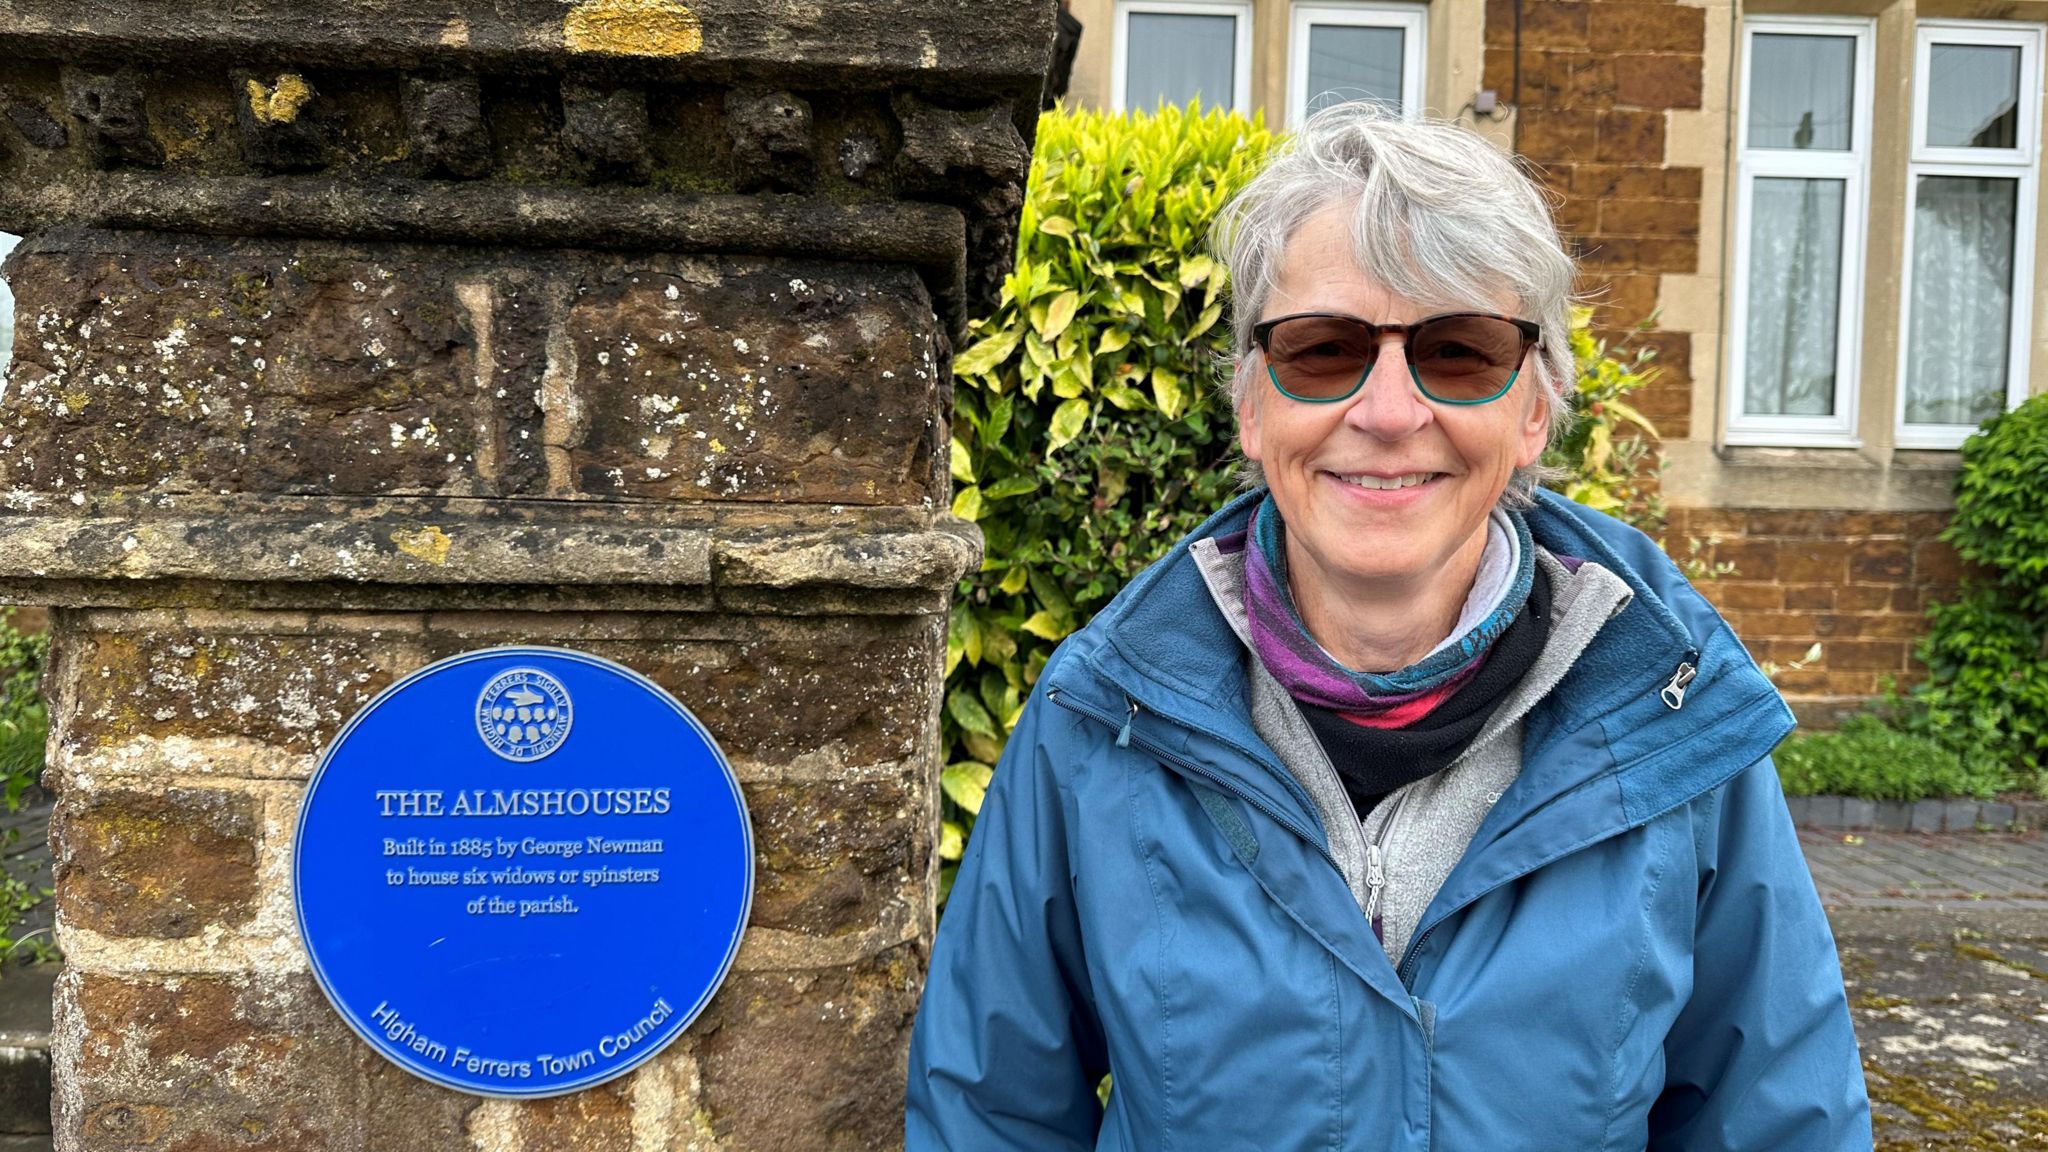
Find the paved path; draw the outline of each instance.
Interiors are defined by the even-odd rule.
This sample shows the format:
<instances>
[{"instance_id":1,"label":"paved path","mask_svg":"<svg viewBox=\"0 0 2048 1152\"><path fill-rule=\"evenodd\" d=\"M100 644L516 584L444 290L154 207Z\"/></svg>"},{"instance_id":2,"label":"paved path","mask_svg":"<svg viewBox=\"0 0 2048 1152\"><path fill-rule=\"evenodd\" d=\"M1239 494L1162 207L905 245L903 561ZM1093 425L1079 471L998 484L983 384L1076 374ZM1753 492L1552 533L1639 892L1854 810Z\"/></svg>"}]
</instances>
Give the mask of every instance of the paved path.
<instances>
[{"instance_id":1,"label":"paved path","mask_svg":"<svg viewBox=\"0 0 2048 1152\"><path fill-rule=\"evenodd\" d=\"M1829 908L1914 908L1961 905L2048 912L2048 834L2037 832L2018 834L1982 833L1936 834L1882 832L1842 833L1804 829L1800 835L1818 891Z\"/></svg>"},{"instance_id":2,"label":"paved path","mask_svg":"<svg viewBox=\"0 0 2048 1152\"><path fill-rule=\"evenodd\" d=\"M1931 834L1802 830L1801 839L1816 885L1831 917L1864 1062L1878 1152L1930 1149L2048 1149L2048 834Z\"/></svg>"}]
</instances>

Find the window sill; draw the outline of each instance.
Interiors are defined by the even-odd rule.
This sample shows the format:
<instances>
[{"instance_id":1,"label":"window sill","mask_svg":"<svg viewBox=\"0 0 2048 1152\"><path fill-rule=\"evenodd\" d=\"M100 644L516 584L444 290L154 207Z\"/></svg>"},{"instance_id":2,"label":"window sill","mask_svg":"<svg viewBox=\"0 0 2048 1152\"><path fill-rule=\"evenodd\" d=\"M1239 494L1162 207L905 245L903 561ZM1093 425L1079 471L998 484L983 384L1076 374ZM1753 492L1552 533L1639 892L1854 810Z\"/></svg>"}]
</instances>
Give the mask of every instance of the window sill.
<instances>
[{"instance_id":1,"label":"window sill","mask_svg":"<svg viewBox=\"0 0 2048 1152\"><path fill-rule=\"evenodd\" d=\"M1954 478L1960 467L1959 452L1898 449L1885 464L1856 449L1818 448L1715 447L1703 441L1678 441L1664 445L1668 463L1663 475L1663 492L1670 507L1844 510L1861 511L1942 511L1952 509Z\"/></svg>"}]
</instances>

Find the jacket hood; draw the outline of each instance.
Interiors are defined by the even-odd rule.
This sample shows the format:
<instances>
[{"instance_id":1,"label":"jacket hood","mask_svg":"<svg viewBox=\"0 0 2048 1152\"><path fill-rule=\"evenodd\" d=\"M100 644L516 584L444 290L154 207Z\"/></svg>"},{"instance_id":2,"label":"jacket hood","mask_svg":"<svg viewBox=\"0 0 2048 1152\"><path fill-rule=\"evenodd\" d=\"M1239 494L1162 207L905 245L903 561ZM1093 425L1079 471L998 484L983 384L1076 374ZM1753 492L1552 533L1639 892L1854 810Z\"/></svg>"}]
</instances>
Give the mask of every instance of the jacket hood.
<instances>
[{"instance_id":1,"label":"jacket hood","mask_svg":"<svg viewBox=\"0 0 2048 1152\"><path fill-rule=\"evenodd\" d=\"M1555 555L1596 562L1626 581L1633 595L1528 721L1527 747L1554 747L1564 754L1526 759L1525 774L1486 821L1494 836L1567 797L1573 839L1615 834L1707 792L1767 755L1792 727L1790 711L1715 610L1693 588L1654 542L1632 527L1545 490L1527 516L1533 539ZM1310 800L1254 730L1241 646L1212 600L1189 547L1193 541L1243 530L1264 488L1233 500L1132 582L1084 629L1065 643L1046 672L1049 690L1069 695L1105 719L1113 717L1149 745L1231 783L1271 811L1294 814L1327 851L1327 839ZM1695 670L1688 684L1673 686L1682 664Z\"/></svg>"}]
</instances>

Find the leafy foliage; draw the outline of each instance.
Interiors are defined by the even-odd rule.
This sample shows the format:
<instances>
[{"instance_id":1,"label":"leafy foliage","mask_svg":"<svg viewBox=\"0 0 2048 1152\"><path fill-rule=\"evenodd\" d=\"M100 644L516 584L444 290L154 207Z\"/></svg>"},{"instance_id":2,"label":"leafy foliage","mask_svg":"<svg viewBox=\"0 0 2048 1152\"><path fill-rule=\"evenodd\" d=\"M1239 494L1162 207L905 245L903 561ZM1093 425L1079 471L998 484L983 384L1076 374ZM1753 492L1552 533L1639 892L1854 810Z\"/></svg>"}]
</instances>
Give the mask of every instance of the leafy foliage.
<instances>
[{"instance_id":1,"label":"leafy foliage","mask_svg":"<svg viewBox=\"0 0 2048 1152\"><path fill-rule=\"evenodd\" d=\"M1930 629L1915 652L1930 675L1906 697L1887 700L1884 711L1896 728L1933 739L1963 755L1987 757L2003 766L2008 784L2048 791L2048 488L2048 394L1986 422L1964 445L1956 492L1957 512L1943 536L1980 569L1966 580L1957 601L1929 607Z\"/></svg>"},{"instance_id":2,"label":"leafy foliage","mask_svg":"<svg viewBox=\"0 0 2048 1152\"><path fill-rule=\"evenodd\" d=\"M1624 398L1654 378L1649 349L1610 353L1606 343L1596 340L1590 328L1591 309L1577 309L1570 341L1578 377L1570 400L1575 419L1568 431L1545 453L1544 464L1563 476L1556 486L1566 497L1620 518L1653 534L1662 527L1665 513L1654 482L1662 464L1651 443L1658 435L1653 425Z\"/></svg>"},{"instance_id":3,"label":"leafy foliage","mask_svg":"<svg viewBox=\"0 0 2048 1152\"><path fill-rule=\"evenodd\" d=\"M1785 792L1790 795L1845 795L1869 799L1911 801L1930 797L1963 796L1989 797L2005 782L2005 774L1995 761L1982 755L1966 756L1935 739L1894 729L1873 715L1849 717L1836 732L1796 732L1775 751L1775 761Z\"/></svg>"},{"instance_id":4,"label":"leafy foliage","mask_svg":"<svg viewBox=\"0 0 2048 1152\"><path fill-rule=\"evenodd\" d=\"M14 609L0 610L0 792L10 813L21 809L27 791L36 784L44 767L48 723L46 707L39 691L40 676L48 656L48 639L45 633L24 633L14 626ZM53 946L41 934L18 934L22 919L50 894L50 890L34 886L24 877L0 874L0 960L26 950L31 959L51 959L56 955ZM9 843L19 835L11 828L6 835Z\"/></svg>"},{"instance_id":5,"label":"leafy foliage","mask_svg":"<svg viewBox=\"0 0 2048 1152\"><path fill-rule=\"evenodd\" d=\"M1957 481L1955 514L1944 535L1964 560L1983 567L1997 584L2011 593L2016 608L2036 617L2048 616L2048 405L2048 395L2037 395L2010 412L1992 419L1962 445L1962 470Z\"/></svg>"},{"instance_id":6,"label":"leafy foliage","mask_svg":"<svg viewBox=\"0 0 2048 1152\"><path fill-rule=\"evenodd\" d=\"M995 313L973 324L976 340L953 361L957 392L952 447L955 514L979 522L987 542L983 570L964 583L948 623L945 790L951 809L941 856L955 858L1009 731L1054 646L1103 607L1123 584L1228 499L1237 483L1227 460L1234 444L1227 404L1210 385L1230 344L1223 316L1224 269L1203 251L1211 220L1255 170L1276 142L1259 121L1190 107L1132 116L1056 111L1041 118L1016 261Z\"/></svg>"},{"instance_id":7,"label":"leafy foliage","mask_svg":"<svg viewBox=\"0 0 2048 1152\"><path fill-rule=\"evenodd\" d=\"M1102 609L1124 584L1235 494L1234 423L1221 384L1230 352L1224 268L1204 251L1213 217L1280 143L1259 120L1191 106L1132 115L1058 110L1041 117L1015 264L994 313L972 323L972 341L953 361L957 386L951 455L955 513L979 523L987 543L982 570L962 584L949 620L944 738L949 763L943 774L942 888L947 887L1010 729L1056 644ZM1566 494L1655 531L1663 515L1654 493L1654 429L1624 399L1649 379L1648 355L1615 354L1592 338L1582 312L1571 335L1580 378L1569 398L1582 419L1548 457Z\"/></svg>"}]
</instances>

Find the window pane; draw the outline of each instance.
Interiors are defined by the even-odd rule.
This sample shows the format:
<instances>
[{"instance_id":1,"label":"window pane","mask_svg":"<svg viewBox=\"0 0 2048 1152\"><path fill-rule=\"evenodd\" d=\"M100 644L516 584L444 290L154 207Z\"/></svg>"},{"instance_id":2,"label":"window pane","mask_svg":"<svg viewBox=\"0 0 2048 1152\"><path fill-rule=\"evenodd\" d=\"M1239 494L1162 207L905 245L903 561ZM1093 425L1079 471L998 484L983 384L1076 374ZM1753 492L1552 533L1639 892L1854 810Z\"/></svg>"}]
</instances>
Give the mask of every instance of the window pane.
<instances>
[{"instance_id":1,"label":"window pane","mask_svg":"<svg viewBox=\"0 0 2048 1152\"><path fill-rule=\"evenodd\" d=\"M1931 45L1928 87L1927 145L1935 147L2012 148L2017 146L2020 48L2011 46L1935 44Z\"/></svg>"},{"instance_id":2,"label":"window pane","mask_svg":"<svg viewBox=\"0 0 2048 1152\"><path fill-rule=\"evenodd\" d=\"M1834 414L1845 192L1845 181L1830 179L1757 178L1754 182L1749 243L1749 271L1743 412L1754 415L1828 416Z\"/></svg>"},{"instance_id":3,"label":"window pane","mask_svg":"<svg viewBox=\"0 0 2048 1152\"><path fill-rule=\"evenodd\" d=\"M1753 148L1845 151L1851 148L1855 42L1852 37L1780 34L1756 34L1753 39L1748 88L1748 147Z\"/></svg>"},{"instance_id":4,"label":"window pane","mask_svg":"<svg viewBox=\"0 0 2048 1152\"><path fill-rule=\"evenodd\" d=\"M1148 110L1160 103L1183 104L1198 97L1207 105L1231 109L1234 99L1236 17L1153 13L1131 13L1128 25L1126 100L1127 108Z\"/></svg>"},{"instance_id":5,"label":"window pane","mask_svg":"<svg viewBox=\"0 0 2048 1152\"><path fill-rule=\"evenodd\" d=\"M2010 179L1923 175L1917 185L1904 411L1908 423L1975 424L2004 408L2010 357L2013 262L2018 181Z\"/></svg>"},{"instance_id":6,"label":"window pane","mask_svg":"<svg viewBox=\"0 0 2048 1152\"><path fill-rule=\"evenodd\" d=\"M1404 30L1400 28L1310 25L1307 91L1307 107L1310 113L1332 104L1357 100L1372 100L1399 112L1402 105Z\"/></svg>"}]
</instances>

